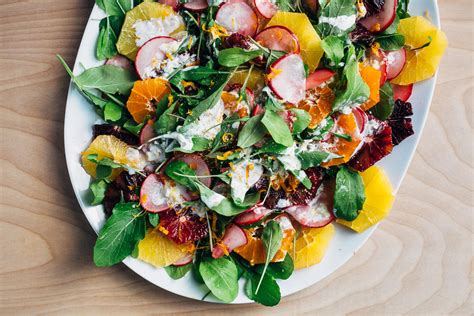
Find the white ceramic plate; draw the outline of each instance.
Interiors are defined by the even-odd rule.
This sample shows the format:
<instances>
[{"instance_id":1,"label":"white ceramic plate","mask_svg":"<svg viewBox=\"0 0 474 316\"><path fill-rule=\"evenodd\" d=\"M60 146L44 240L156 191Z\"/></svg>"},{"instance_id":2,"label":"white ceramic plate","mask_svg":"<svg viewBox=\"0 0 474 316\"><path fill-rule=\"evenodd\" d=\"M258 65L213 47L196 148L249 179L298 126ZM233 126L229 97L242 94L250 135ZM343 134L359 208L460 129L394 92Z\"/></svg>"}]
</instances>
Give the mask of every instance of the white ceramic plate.
<instances>
[{"instance_id":1,"label":"white ceramic plate","mask_svg":"<svg viewBox=\"0 0 474 316\"><path fill-rule=\"evenodd\" d=\"M92 126L99 118L95 113L92 106L82 97L71 83L69 90L66 107L64 132L66 161L73 188L82 209L93 229L98 232L104 221L103 206L90 206L85 199L89 184L90 178L83 169L80 163L80 154L90 143L92 136ZM375 226L361 234L357 234L336 226L336 234L324 259L321 263L312 267L295 272L289 280L279 281L282 297L297 292L314 284L334 271L351 258L356 251L364 244L376 228ZM417 145L427 117L434 89L436 77L424 82L416 84L410 101L414 107L413 123L415 135L407 139L394 149L393 153L379 163L386 171L394 187L397 191L407 170ZM129 257L123 261L130 268L145 279L162 288L179 295L194 299L200 300L208 290L204 286L197 284L189 274L180 280L171 280L163 269L157 269L143 262ZM95 5L88 21L78 53L74 67L74 73L81 73L82 65L86 68L97 66L103 63L94 58L95 46L98 34L98 24L103 15L101 10ZM422 15L428 12L434 23L439 26L439 15L436 0L413 0L410 4L410 14L415 15ZM251 302L241 290L234 303L247 303ZM220 302L210 294L205 301Z\"/></svg>"}]
</instances>

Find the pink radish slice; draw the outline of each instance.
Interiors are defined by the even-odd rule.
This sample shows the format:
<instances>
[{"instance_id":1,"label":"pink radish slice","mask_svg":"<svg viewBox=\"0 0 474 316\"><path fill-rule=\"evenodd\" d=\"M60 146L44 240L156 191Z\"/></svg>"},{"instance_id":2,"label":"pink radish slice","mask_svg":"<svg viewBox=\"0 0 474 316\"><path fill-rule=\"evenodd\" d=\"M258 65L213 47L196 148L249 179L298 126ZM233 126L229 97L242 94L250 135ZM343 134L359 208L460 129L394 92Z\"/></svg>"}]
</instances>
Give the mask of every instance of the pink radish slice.
<instances>
[{"instance_id":1,"label":"pink radish slice","mask_svg":"<svg viewBox=\"0 0 474 316\"><path fill-rule=\"evenodd\" d=\"M171 265L176 266L183 266L188 264L192 262L193 260L193 254L189 253L184 257L178 260Z\"/></svg>"},{"instance_id":2,"label":"pink radish slice","mask_svg":"<svg viewBox=\"0 0 474 316\"><path fill-rule=\"evenodd\" d=\"M400 100L404 102L408 101L412 93L413 89L413 84L408 85L406 86L391 84L392 86L394 97L393 97L395 101L398 100Z\"/></svg>"},{"instance_id":3,"label":"pink radish slice","mask_svg":"<svg viewBox=\"0 0 474 316\"><path fill-rule=\"evenodd\" d=\"M357 125L359 129L360 134L361 133L364 131L366 123L367 123L368 119L367 114L360 108L358 107L354 107L352 111L354 115L356 122Z\"/></svg>"},{"instance_id":4,"label":"pink radish slice","mask_svg":"<svg viewBox=\"0 0 474 316\"><path fill-rule=\"evenodd\" d=\"M256 116L264 112L263 107L262 105L258 104L256 104L253 109L252 111L252 115L250 116Z\"/></svg>"},{"instance_id":5,"label":"pink radish slice","mask_svg":"<svg viewBox=\"0 0 474 316\"><path fill-rule=\"evenodd\" d=\"M262 206L254 206L245 212L241 214L234 219L234 222L239 225L250 225L255 223L259 221L267 215L273 211Z\"/></svg>"},{"instance_id":6,"label":"pink radish slice","mask_svg":"<svg viewBox=\"0 0 474 316\"><path fill-rule=\"evenodd\" d=\"M273 17L276 13L278 11L278 7L273 3L269 0L254 0L254 5L258 13L264 17L265 18L269 19Z\"/></svg>"},{"instance_id":7,"label":"pink radish slice","mask_svg":"<svg viewBox=\"0 0 474 316\"><path fill-rule=\"evenodd\" d=\"M176 40L170 37L164 36L159 36L148 40L139 50L135 62L135 67L137 72L141 79L145 79L149 77L149 74L147 74L148 69L152 68L154 64L163 60L166 58L166 52L162 50L163 44L168 44L172 42L176 42Z\"/></svg>"},{"instance_id":8,"label":"pink radish slice","mask_svg":"<svg viewBox=\"0 0 474 316\"><path fill-rule=\"evenodd\" d=\"M278 59L270 68L270 77L274 77L269 80L269 86L274 93L280 98L292 104L296 104L302 100L305 96L305 92L306 82L304 64L300 56L296 54L287 54Z\"/></svg>"},{"instance_id":9,"label":"pink radish slice","mask_svg":"<svg viewBox=\"0 0 474 316\"><path fill-rule=\"evenodd\" d=\"M385 3L381 11L377 14L370 16L359 21L359 23L363 25L366 29L374 33L382 32L388 28L393 22L396 16L396 11L398 0L385 0Z\"/></svg>"},{"instance_id":10,"label":"pink radish slice","mask_svg":"<svg viewBox=\"0 0 474 316\"><path fill-rule=\"evenodd\" d=\"M406 52L404 48L394 51L389 51L385 52L386 56L387 64L387 79L389 80L393 79L399 75L402 71L404 67L406 60Z\"/></svg>"},{"instance_id":11,"label":"pink radish slice","mask_svg":"<svg viewBox=\"0 0 474 316\"><path fill-rule=\"evenodd\" d=\"M184 4L183 7L189 10L194 11L201 11L207 8L208 7L208 3L207 0L190 0Z\"/></svg>"},{"instance_id":12,"label":"pink radish slice","mask_svg":"<svg viewBox=\"0 0 474 316\"><path fill-rule=\"evenodd\" d=\"M223 239L222 238L221 244L214 246L212 253L212 257L216 259L222 257L225 253L223 247L230 253L234 249L247 244L247 237L244 231L238 226L234 224L229 224L226 228Z\"/></svg>"},{"instance_id":13,"label":"pink radish slice","mask_svg":"<svg viewBox=\"0 0 474 316\"><path fill-rule=\"evenodd\" d=\"M197 176L203 177L205 178L199 178L199 179L202 183L208 187L210 187L211 183L211 179L212 178L206 177L211 175L210 171L207 164L201 156L197 154L184 154L184 155L173 158L173 160L183 161L184 162L190 166L190 168L194 170Z\"/></svg>"},{"instance_id":14,"label":"pink radish slice","mask_svg":"<svg viewBox=\"0 0 474 316\"><path fill-rule=\"evenodd\" d=\"M154 122L153 120L148 120L148 121L143 127L140 132L139 138L140 140L140 144L144 144L148 142L148 140L152 139L153 138L157 135L155 131L153 126Z\"/></svg>"},{"instance_id":15,"label":"pink radish slice","mask_svg":"<svg viewBox=\"0 0 474 316\"><path fill-rule=\"evenodd\" d=\"M172 8L176 10L178 8L179 2L178 0L159 0L158 2L162 4L168 5L172 7Z\"/></svg>"},{"instance_id":16,"label":"pink radish slice","mask_svg":"<svg viewBox=\"0 0 474 316\"><path fill-rule=\"evenodd\" d=\"M132 69L132 65L131 61L127 58L121 55L117 55L107 60L105 64L107 65L111 65L123 68L127 70L131 70Z\"/></svg>"},{"instance_id":17,"label":"pink radish slice","mask_svg":"<svg viewBox=\"0 0 474 316\"><path fill-rule=\"evenodd\" d=\"M317 87L318 87L332 78L335 74L336 73L328 69L317 69L306 78L306 90L313 89Z\"/></svg>"},{"instance_id":18,"label":"pink radish slice","mask_svg":"<svg viewBox=\"0 0 474 316\"><path fill-rule=\"evenodd\" d=\"M254 36L258 26L258 18L256 14L251 7L247 4L243 2L234 2L232 3L226 3L220 7L217 13L216 18L216 22L220 25L224 27L229 33L239 33L245 36Z\"/></svg>"},{"instance_id":19,"label":"pink radish slice","mask_svg":"<svg viewBox=\"0 0 474 316\"><path fill-rule=\"evenodd\" d=\"M304 226L317 228L326 226L334 220L333 208L335 185L335 181L328 180L323 182L317 193L316 197L307 205L298 205L289 207L283 210L291 215L298 223Z\"/></svg>"},{"instance_id":20,"label":"pink radish slice","mask_svg":"<svg viewBox=\"0 0 474 316\"><path fill-rule=\"evenodd\" d=\"M156 213L170 209L169 206L166 202L165 189L166 184L164 178L159 175L155 174L150 174L144 181L141 188L140 195L140 203L143 208L149 212Z\"/></svg>"},{"instance_id":21,"label":"pink radish slice","mask_svg":"<svg viewBox=\"0 0 474 316\"><path fill-rule=\"evenodd\" d=\"M282 51L289 53L299 53L300 49L299 43L297 37L292 31L285 27L281 26L273 26L266 28L256 35L255 39L263 46L273 50Z\"/></svg>"}]
</instances>

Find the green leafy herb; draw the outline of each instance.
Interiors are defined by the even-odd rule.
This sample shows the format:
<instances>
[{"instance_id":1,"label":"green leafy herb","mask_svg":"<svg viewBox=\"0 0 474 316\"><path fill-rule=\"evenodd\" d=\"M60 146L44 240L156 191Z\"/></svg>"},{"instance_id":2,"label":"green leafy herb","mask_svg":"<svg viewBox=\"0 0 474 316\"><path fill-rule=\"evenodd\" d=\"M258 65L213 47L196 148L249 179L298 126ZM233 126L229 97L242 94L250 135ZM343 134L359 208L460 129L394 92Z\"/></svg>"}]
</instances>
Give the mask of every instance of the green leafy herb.
<instances>
[{"instance_id":1,"label":"green leafy herb","mask_svg":"<svg viewBox=\"0 0 474 316\"><path fill-rule=\"evenodd\" d=\"M127 11L128 12L132 7L132 1L128 0L96 0L97 5L109 15L119 16L124 17Z\"/></svg>"},{"instance_id":2,"label":"green leafy herb","mask_svg":"<svg viewBox=\"0 0 474 316\"><path fill-rule=\"evenodd\" d=\"M370 113L382 121L387 119L392 114L395 102L394 101L392 86L389 82L386 82L380 90L380 100L378 104L370 109Z\"/></svg>"},{"instance_id":3,"label":"green leafy herb","mask_svg":"<svg viewBox=\"0 0 474 316\"><path fill-rule=\"evenodd\" d=\"M100 60L113 57L117 55L117 50L116 45L117 41L123 22L123 18L116 16L107 16L100 21L99 28L99 34L97 42L96 51L96 57Z\"/></svg>"},{"instance_id":4,"label":"green leafy herb","mask_svg":"<svg viewBox=\"0 0 474 316\"><path fill-rule=\"evenodd\" d=\"M147 123L148 119L145 119L143 123L138 124L132 119L130 119L126 121L123 126L126 130L137 136L139 136L140 132L142 129L146 121Z\"/></svg>"},{"instance_id":5,"label":"green leafy herb","mask_svg":"<svg viewBox=\"0 0 474 316\"><path fill-rule=\"evenodd\" d=\"M104 65L87 69L79 75L75 77L75 83L84 90L97 89L105 93L113 94L118 93L124 95L128 94L132 88L134 83L134 79L129 71L117 66L109 65Z\"/></svg>"},{"instance_id":6,"label":"green leafy herb","mask_svg":"<svg viewBox=\"0 0 474 316\"><path fill-rule=\"evenodd\" d=\"M164 268L167 273L172 279L177 280L182 278L192 269L193 265L194 264L190 263L182 266L177 266L171 265Z\"/></svg>"},{"instance_id":7,"label":"green leafy herb","mask_svg":"<svg viewBox=\"0 0 474 316\"><path fill-rule=\"evenodd\" d=\"M172 114L174 111L177 103L175 101L172 105L167 108L154 124L154 128L157 134L160 135L165 134L167 133L175 130L178 124L178 118Z\"/></svg>"},{"instance_id":8,"label":"green leafy herb","mask_svg":"<svg viewBox=\"0 0 474 316\"><path fill-rule=\"evenodd\" d=\"M104 225L100 232L94 248L94 261L97 266L110 266L119 263L132 253L136 245L145 235L145 219L141 210L136 203L119 203L114 208L113 213Z\"/></svg>"},{"instance_id":9,"label":"green leafy herb","mask_svg":"<svg viewBox=\"0 0 474 316\"><path fill-rule=\"evenodd\" d=\"M189 188L195 191L199 190L198 189L195 183L197 181L195 172L189 165L182 161L178 160L174 160L167 165L165 170L165 174L176 182Z\"/></svg>"},{"instance_id":10,"label":"green leafy herb","mask_svg":"<svg viewBox=\"0 0 474 316\"><path fill-rule=\"evenodd\" d=\"M287 254L284 259L283 261L279 262L270 263L268 266L266 273L271 276L275 279L283 279L285 280L289 278L292 274L294 270L294 265L293 260L289 254ZM260 264L255 266L255 271L256 271L261 274L262 274L264 269L264 265Z\"/></svg>"},{"instance_id":11,"label":"green leafy herb","mask_svg":"<svg viewBox=\"0 0 474 316\"><path fill-rule=\"evenodd\" d=\"M159 222L159 214L157 213L151 213L149 212L147 213L150 224L154 227L158 226Z\"/></svg>"},{"instance_id":12,"label":"green leafy herb","mask_svg":"<svg viewBox=\"0 0 474 316\"><path fill-rule=\"evenodd\" d=\"M331 35L325 38L321 41L321 45L326 55L330 62L329 66L335 68L339 68L344 57L344 48L345 42L343 38Z\"/></svg>"},{"instance_id":13,"label":"green leafy herb","mask_svg":"<svg viewBox=\"0 0 474 316\"><path fill-rule=\"evenodd\" d=\"M262 119L263 115L259 114L261 115L254 116L249 119L243 127L238 136L238 141L237 145L242 148L246 148L251 146L263 139L267 131L265 127L262 123Z\"/></svg>"},{"instance_id":14,"label":"green leafy herb","mask_svg":"<svg viewBox=\"0 0 474 316\"><path fill-rule=\"evenodd\" d=\"M266 255L265 259L265 263L260 281L259 281L255 290L255 293L258 293L259 290L264 278L267 269L269 264L279 249L280 249L283 237L283 232L279 223L274 220L270 220L265 226L263 230L262 237L262 242L264 246Z\"/></svg>"},{"instance_id":15,"label":"green leafy herb","mask_svg":"<svg viewBox=\"0 0 474 316\"><path fill-rule=\"evenodd\" d=\"M123 107L120 106L113 102L110 101L105 104L104 111L104 118L106 121L110 121L114 122L119 121L122 117L122 113Z\"/></svg>"},{"instance_id":16,"label":"green leafy herb","mask_svg":"<svg viewBox=\"0 0 474 316\"><path fill-rule=\"evenodd\" d=\"M234 201L221 195L210 189L199 181L195 181L200 193L201 199L206 206L217 213L224 216L234 216L239 214L245 211L249 207L245 206L240 206L234 203Z\"/></svg>"},{"instance_id":17,"label":"green leafy herb","mask_svg":"<svg viewBox=\"0 0 474 316\"><path fill-rule=\"evenodd\" d=\"M352 171L344 166L338 172L336 176L336 186L334 198L334 215L339 218L349 221L356 219L365 201L364 182L363 184L362 178L359 173Z\"/></svg>"},{"instance_id":18,"label":"green leafy herb","mask_svg":"<svg viewBox=\"0 0 474 316\"><path fill-rule=\"evenodd\" d=\"M253 59L262 55L264 53L260 49L248 51L241 48L234 47L234 48L223 49L219 52L218 59L219 64L226 67L236 67L241 65Z\"/></svg>"},{"instance_id":19,"label":"green leafy herb","mask_svg":"<svg viewBox=\"0 0 474 316\"><path fill-rule=\"evenodd\" d=\"M261 121L268 131L276 143L283 145L287 147L291 146L293 143L293 139L292 135L288 126L283 119L276 113L267 109L264 114Z\"/></svg>"},{"instance_id":20,"label":"green leafy herb","mask_svg":"<svg viewBox=\"0 0 474 316\"><path fill-rule=\"evenodd\" d=\"M312 167L319 166L320 164L328 159L331 153L319 151L302 151L297 154L297 156L300 161L301 165L301 169L305 170Z\"/></svg>"},{"instance_id":21,"label":"green leafy herb","mask_svg":"<svg viewBox=\"0 0 474 316\"><path fill-rule=\"evenodd\" d=\"M261 304L265 306L275 306L280 302L281 298L280 288L274 278L269 274L247 273L247 281L245 287L245 292L248 297L256 302Z\"/></svg>"},{"instance_id":22,"label":"green leafy herb","mask_svg":"<svg viewBox=\"0 0 474 316\"><path fill-rule=\"evenodd\" d=\"M91 202L89 202L93 205L97 205L101 204L104 198L106 190L107 190L108 183L104 180L96 180L92 181L89 187L91 191Z\"/></svg>"},{"instance_id":23,"label":"green leafy herb","mask_svg":"<svg viewBox=\"0 0 474 316\"><path fill-rule=\"evenodd\" d=\"M323 38L334 35L346 34L354 29L355 25L357 12L354 0L333 0L331 1L319 1L321 7L320 10L320 14L317 29ZM335 23L340 19L344 19L344 22ZM353 23L348 24L348 20Z\"/></svg>"},{"instance_id":24,"label":"green leafy herb","mask_svg":"<svg viewBox=\"0 0 474 316\"><path fill-rule=\"evenodd\" d=\"M296 118L294 122L293 123L293 132L292 130L293 135L298 134L304 131L308 126L311 121L311 116L307 111L300 109L296 109L294 108L290 111L294 113Z\"/></svg>"},{"instance_id":25,"label":"green leafy herb","mask_svg":"<svg viewBox=\"0 0 474 316\"><path fill-rule=\"evenodd\" d=\"M397 12L397 16L401 19L407 18L410 17L410 13L409 15L408 10L409 1L411 0L399 0L398 3Z\"/></svg>"},{"instance_id":26,"label":"green leafy herb","mask_svg":"<svg viewBox=\"0 0 474 316\"><path fill-rule=\"evenodd\" d=\"M220 259L203 258L199 265L199 271L206 285L217 298L227 303L232 302L237 297L238 291L238 275L237 268L234 262L223 257L219 258Z\"/></svg>"},{"instance_id":27,"label":"green leafy herb","mask_svg":"<svg viewBox=\"0 0 474 316\"><path fill-rule=\"evenodd\" d=\"M333 106L333 111L340 111L346 107L353 107L357 106L361 104L367 100L370 94L370 90L369 88L362 78L359 72L359 68L355 52L355 48L351 44L346 60L346 65L344 69L344 76L347 80L347 87L343 93L337 93L335 102Z\"/></svg>"},{"instance_id":28,"label":"green leafy herb","mask_svg":"<svg viewBox=\"0 0 474 316\"><path fill-rule=\"evenodd\" d=\"M405 38L403 35L394 33L396 34L384 34L378 35L376 36L376 40L380 45L380 47L384 50L397 50L403 47L405 43Z\"/></svg>"}]
</instances>

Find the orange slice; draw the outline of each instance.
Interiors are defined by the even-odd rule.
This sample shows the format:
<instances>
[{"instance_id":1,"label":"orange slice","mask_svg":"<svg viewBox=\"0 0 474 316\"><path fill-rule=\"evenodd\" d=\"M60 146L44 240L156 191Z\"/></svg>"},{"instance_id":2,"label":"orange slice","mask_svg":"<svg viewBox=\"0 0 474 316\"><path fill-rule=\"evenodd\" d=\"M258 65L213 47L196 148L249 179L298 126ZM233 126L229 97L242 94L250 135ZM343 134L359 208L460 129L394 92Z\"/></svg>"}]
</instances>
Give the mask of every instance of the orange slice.
<instances>
[{"instance_id":1,"label":"orange slice","mask_svg":"<svg viewBox=\"0 0 474 316\"><path fill-rule=\"evenodd\" d=\"M321 228L311 228L307 227L303 228L295 243L295 249L290 250L289 254L293 257L294 263L294 268L299 269L306 268L321 262L335 233L334 224L330 224Z\"/></svg>"},{"instance_id":2,"label":"orange slice","mask_svg":"<svg viewBox=\"0 0 474 316\"><path fill-rule=\"evenodd\" d=\"M179 245L175 243L159 231L159 227L154 229L149 229L146 234L144 239L139 242L138 247L138 258L156 267L163 267L168 266L181 259L187 256L192 245L187 244Z\"/></svg>"},{"instance_id":3,"label":"orange slice","mask_svg":"<svg viewBox=\"0 0 474 316\"><path fill-rule=\"evenodd\" d=\"M163 97L171 92L168 82L166 80L159 78L152 79L148 79L141 81L136 81L127 102L126 106L133 118L138 123L142 123L147 115L153 114L156 110L156 105Z\"/></svg>"},{"instance_id":4,"label":"orange slice","mask_svg":"<svg viewBox=\"0 0 474 316\"><path fill-rule=\"evenodd\" d=\"M364 81L368 86L370 90L370 95L368 100L361 106L364 111L366 111L376 105L380 100L380 84L381 72L373 67L362 63L359 64L359 69L361 76Z\"/></svg>"},{"instance_id":5,"label":"orange slice","mask_svg":"<svg viewBox=\"0 0 474 316\"><path fill-rule=\"evenodd\" d=\"M311 120L308 126L309 128L313 129L320 124L322 120L326 118L332 111L332 107L335 99L335 93L327 86L322 89L318 88L315 90L308 90L305 99L300 102L296 107L299 109L303 109L309 113L311 117Z\"/></svg>"}]
</instances>

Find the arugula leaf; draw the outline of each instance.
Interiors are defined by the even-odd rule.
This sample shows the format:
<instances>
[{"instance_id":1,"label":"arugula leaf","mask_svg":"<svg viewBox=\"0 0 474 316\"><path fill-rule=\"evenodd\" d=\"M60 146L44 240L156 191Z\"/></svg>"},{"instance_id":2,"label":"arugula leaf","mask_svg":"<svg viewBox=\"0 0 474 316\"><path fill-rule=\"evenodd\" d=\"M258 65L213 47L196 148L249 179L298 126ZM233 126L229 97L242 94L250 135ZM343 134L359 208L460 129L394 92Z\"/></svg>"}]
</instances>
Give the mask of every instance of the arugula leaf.
<instances>
[{"instance_id":1,"label":"arugula leaf","mask_svg":"<svg viewBox=\"0 0 474 316\"><path fill-rule=\"evenodd\" d=\"M246 148L251 146L263 139L267 131L265 127L262 123L262 119L263 115L261 114L256 116L251 117L245 124L239 134L238 139L237 146L242 148Z\"/></svg>"},{"instance_id":2,"label":"arugula leaf","mask_svg":"<svg viewBox=\"0 0 474 316\"><path fill-rule=\"evenodd\" d=\"M133 119L130 119L126 121L123 126L126 130L137 136L139 136L140 132L142 129L145 123L146 121L147 123L148 119L145 119L143 123L137 124L136 123Z\"/></svg>"},{"instance_id":3,"label":"arugula leaf","mask_svg":"<svg viewBox=\"0 0 474 316\"><path fill-rule=\"evenodd\" d=\"M234 47L234 48L223 49L219 52L218 59L219 64L226 67L236 67L241 65L253 59L262 55L264 53L260 49L248 51L241 48Z\"/></svg>"},{"instance_id":4,"label":"arugula leaf","mask_svg":"<svg viewBox=\"0 0 474 316\"><path fill-rule=\"evenodd\" d=\"M309 136L310 139L318 140L322 140L330 131L334 125L334 120L330 117L328 117L322 121L316 128L308 132L305 136Z\"/></svg>"},{"instance_id":5,"label":"arugula leaf","mask_svg":"<svg viewBox=\"0 0 474 316\"><path fill-rule=\"evenodd\" d=\"M275 142L273 139L270 139L263 144L263 146L258 149L257 149L256 153L261 154L266 153L275 154L279 154L286 150L288 148L284 146Z\"/></svg>"},{"instance_id":6,"label":"arugula leaf","mask_svg":"<svg viewBox=\"0 0 474 316\"><path fill-rule=\"evenodd\" d=\"M262 89L262 92L266 94L267 95L264 106L266 110L279 111L284 109L284 108L280 101L275 97L273 93L268 86L267 86Z\"/></svg>"},{"instance_id":7,"label":"arugula leaf","mask_svg":"<svg viewBox=\"0 0 474 316\"><path fill-rule=\"evenodd\" d=\"M190 263L182 266L177 266L171 265L164 268L168 275L170 277L174 280L177 280L182 278L192 269L193 265L194 264Z\"/></svg>"},{"instance_id":8,"label":"arugula leaf","mask_svg":"<svg viewBox=\"0 0 474 316\"><path fill-rule=\"evenodd\" d=\"M397 16L402 19L410 17L410 13L409 15L408 10L409 1L411 0L399 0L398 3L397 12Z\"/></svg>"},{"instance_id":9,"label":"arugula leaf","mask_svg":"<svg viewBox=\"0 0 474 316\"><path fill-rule=\"evenodd\" d=\"M324 3L320 0L320 13L317 28L323 38L332 35L346 34L354 29L355 25L357 12L354 0L331 0Z\"/></svg>"},{"instance_id":10,"label":"arugula leaf","mask_svg":"<svg viewBox=\"0 0 474 316\"><path fill-rule=\"evenodd\" d=\"M380 90L380 102L369 110L371 114L382 121L387 119L392 114L394 107L395 102L394 100L392 87L390 83L386 82Z\"/></svg>"},{"instance_id":11,"label":"arugula leaf","mask_svg":"<svg viewBox=\"0 0 474 316\"><path fill-rule=\"evenodd\" d=\"M159 222L159 214L157 213L153 213L149 212L147 213L150 224L154 227L158 226Z\"/></svg>"},{"instance_id":12,"label":"arugula leaf","mask_svg":"<svg viewBox=\"0 0 474 316\"><path fill-rule=\"evenodd\" d=\"M239 288L238 283L238 275L237 268L234 262L223 257L217 259L207 258L203 258L199 265L199 271L206 285L217 298L224 302L229 303L233 301L237 297Z\"/></svg>"},{"instance_id":13,"label":"arugula leaf","mask_svg":"<svg viewBox=\"0 0 474 316\"><path fill-rule=\"evenodd\" d=\"M282 279L286 280L291 276L294 270L294 265L293 260L289 254L287 254L283 261L279 262L269 263L266 273L271 276L275 279ZM260 264L255 266L255 271L262 274L264 268L264 264Z\"/></svg>"},{"instance_id":14,"label":"arugula leaf","mask_svg":"<svg viewBox=\"0 0 474 316\"><path fill-rule=\"evenodd\" d=\"M104 111L104 120L109 121L115 122L120 120L122 117L122 113L123 107L122 107L111 101L110 101L105 104Z\"/></svg>"},{"instance_id":15,"label":"arugula leaf","mask_svg":"<svg viewBox=\"0 0 474 316\"><path fill-rule=\"evenodd\" d=\"M181 76L183 80L191 81L195 81L198 82L204 79L208 79L210 76L217 75L229 75L228 71L215 70L211 68L207 67L198 66L198 67L187 68L180 73Z\"/></svg>"},{"instance_id":16,"label":"arugula leaf","mask_svg":"<svg viewBox=\"0 0 474 316\"><path fill-rule=\"evenodd\" d=\"M121 29L123 22L123 18L116 16L107 16L100 21L99 28L99 35L97 40L96 51L96 57L100 60L113 57L117 55L117 50L116 45Z\"/></svg>"},{"instance_id":17,"label":"arugula leaf","mask_svg":"<svg viewBox=\"0 0 474 316\"><path fill-rule=\"evenodd\" d=\"M334 198L334 215L339 218L349 221L356 219L365 201L364 182L363 184L362 178L358 172L351 171L351 170L344 166L338 172L336 176L336 186Z\"/></svg>"},{"instance_id":18,"label":"arugula leaf","mask_svg":"<svg viewBox=\"0 0 474 316\"><path fill-rule=\"evenodd\" d=\"M89 187L91 191L91 205L97 205L101 204L105 196L105 193L107 189L108 183L104 180L96 180L92 181Z\"/></svg>"},{"instance_id":19,"label":"arugula leaf","mask_svg":"<svg viewBox=\"0 0 474 316\"><path fill-rule=\"evenodd\" d=\"M265 306L275 306L280 302L281 298L280 288L274 278L269 274L265 274L261 275L256 273L250 273L252 272L246 274L247 280L245 287L245 292L248 297L252 300ZM258 285L260 285L260 289L258 290Z\"/></svg>"},{"instance_id":20,"label":"arugula leaf","mask_svg":"<svg viewBox=\"0 0 474 316\"><path fill-rule=\"evenodd\" d=\"M347 80L347 85L346 90L342 93L337 93L335 101L333 108L334 111L340 111L346 107L354 107L359 105L366 101L370 95L370 90L368 86L364 81L361 76L359 72L359 68L355 52L355 48L351 45L349 49L348 54L346 60L346 65L344 69L344 76Z\"/></svg>"},{"instance_id":21,"label":"arugula leaf","mask_svg":"<svg viewBox=\"0 0 474 316\"><path fill-rule=\"evenodd\" d=\"M97 5L109 15L121 16L124 17L126 13L127 12L131 10L132 6L132 1L130 0L96 0Z\"/></svg>"},{"instance_id":22,"label":"arugula leaf","mask_svg":"<svg viewBox=\"0 0 474 316\"><path fill-rule=\"evenodd\" d=\"M265 249L266 256L265 259L265 264L261 276L260 281L259 281L255 290L255 294L258 293L263 280L267 269L269 264L273 258L280 248L283 238L283 232L279 223L274 220L269 220L271 221L267 222L263 230L262 237L262 242Z\"/></svg>"},{"instance_id":23,"label":"arugula leaf","mask_svg":"<svg viewBox=\"0 0 474 316\"><path fill-rule=\"evenodd\" d=\"M94 261L97 266L111 266L124 260L127 256L131 255L136 245L145 235L145 219L141 210L135 202L130 203L119 203L114 207L112 216L106 222L102 228L95 244L93 257Z\"/></svg>"},{"instance_id":24,"label":"arugula leaf","mask_svg":"<svg viewBox=\"0 0 474 316\"><path fill-rule=\"evenodd\" d=\"M154 124L154 128L157 134L160 135L165 134L167 133L175 130L178 124L178 120L176 116L172 115L175 109L177 103L175 101L172 105L167 108Z\"/></svg>"},{"instance_id":25,"label":"arugula leaf","mask_svg":"<svg viewBox=\"0 0 474 316\"><path fill-rule=\"evenodd\" d=\"M293 135L298 134L304 131L308 126L311 121L311 116L307 111L300 109L293 108L293 109L289 110L291 111L295 114L296 118L296 119L293 123L293 132L292 130Z\"/></svg>"},{"instance_id":26,"label":"arugula leaf","mask_svg":"<svg viewBox=\"0 0 474 316\"><path fill-rule=\"evenodd\" d=\"M301 165L301 169L305 170L312 167L318 166L327 159L330 155L330 153L321 151L302 151L297 154L297 156L300 161Z\"/></svg>"},{"instance_id":27,"label":"arugula leaf","mask_svg":"<svg viewBox=\"0 0 474 316\"><path fill-rule=\"evenodd\" d=\"M326 55L330 62L330 66L335 68L339 68L344 57L344 49L345 41L343 38L331 35L325 38L321 41L321 45Z\"/></svg>"},{"instance_id":28,"label":"arugula leaf","mask_svg":"<svg viewBox=\"0 0 474 316\"><path fill-rule=\"evenodd\" d=\"M165 174L173 180L178 183L189 188L194 191L197 191L198 189L195 183L197 179L192 177L196 177L196 173L189 165L182 161L178 160L175 160L170 162L167 166L165 170Z\"/></svg>"},{"instance_id":29,"label":"arugula leaf","mask_svg":"<svg viewBox=\"0 0 474 316\"><path fill-rule=\"evenodd\" d=\"M74 78L75 83L83 90L97 89L105 93L113 94L118 93L124 95L128 95L133 86L134 79L129 71L117 66L109 65L104 65L87 69Z\"/></svg>"},{"instance_id":30,"label":"arugula leaf","mask_svg":"<svg viewBox=\"0 0 474 316\"><path fill-rule=\"evenodd\" d=\"M293 138L289 128L285 121L276 113L270 110L266 110L263 116L261 121L268 131L272 137L275 142L288 147L293 144Z\"/></svg>"},{"instance_id":31,"label":"arugula leaf","mask_svg":"<svg viewBox=\"0 0 474 316\"><path fill-rule=\"evenodd\" d=\"M217 193L209 188L198 181L195 181L200 193L201 199L206 206L217 213L224 216L234 216L239 214L245 211L249 207L245 206L240 206L234 203L232 199L226 198L222 195Z\"/></svg>"}]
</instances>

